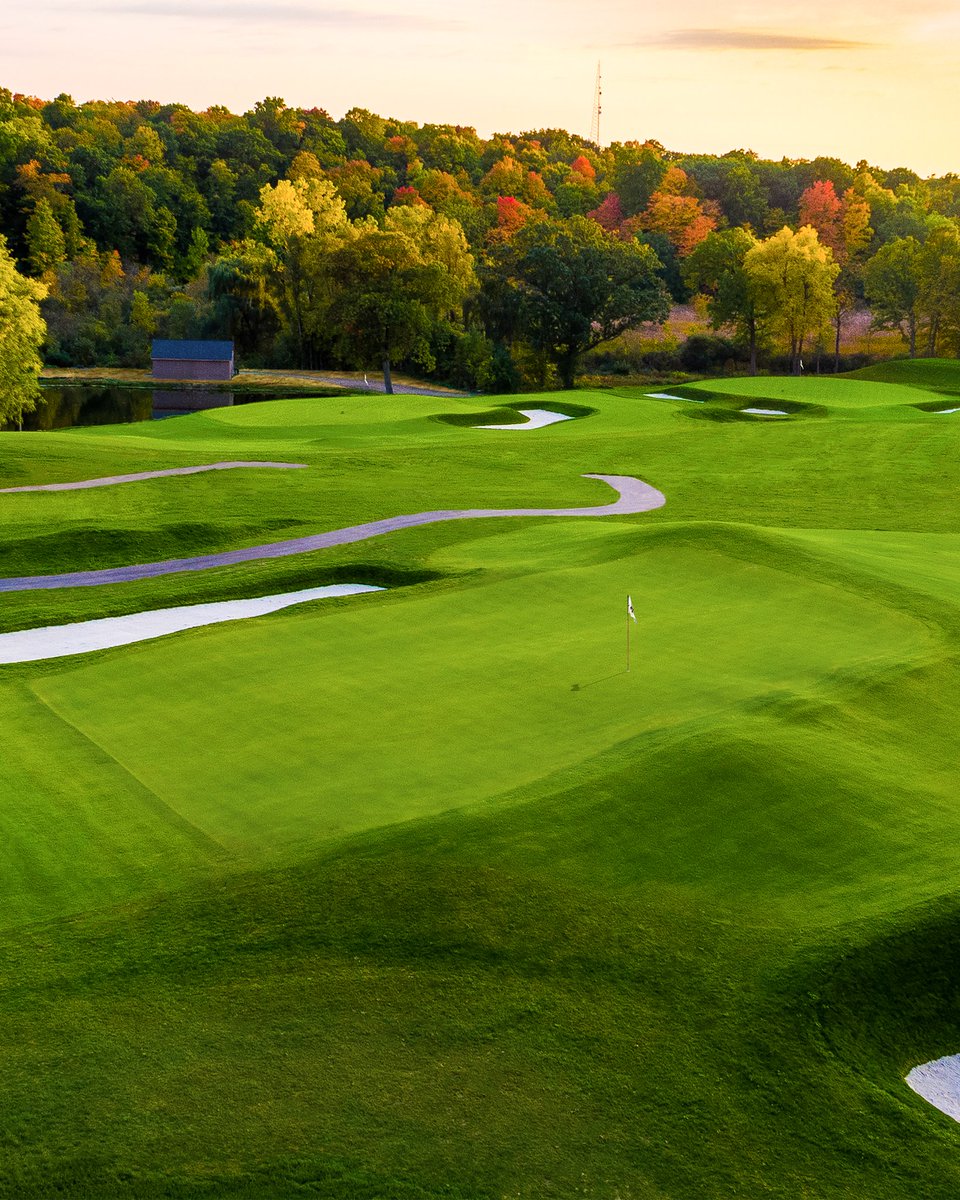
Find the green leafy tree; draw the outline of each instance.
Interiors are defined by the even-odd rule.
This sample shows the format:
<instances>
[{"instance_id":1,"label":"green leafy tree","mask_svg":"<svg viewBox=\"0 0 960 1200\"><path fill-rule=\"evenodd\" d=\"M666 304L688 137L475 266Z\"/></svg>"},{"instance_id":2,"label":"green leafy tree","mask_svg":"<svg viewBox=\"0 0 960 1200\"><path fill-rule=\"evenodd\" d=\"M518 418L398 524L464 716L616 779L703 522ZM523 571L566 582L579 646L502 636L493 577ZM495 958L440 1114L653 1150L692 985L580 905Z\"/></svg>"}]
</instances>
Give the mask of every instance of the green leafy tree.
<instances>
[{"instance_id":1,"label":"green leafy tree","mask_svg":"<svg viewBox=\"0 0 960 1200\"><path fill-rule=\"evenodd\" d=\"M248 239L232 246L214 261L209 272L209 297L213 306L213 324L221 335L232 338L236 343L238 353L253 358L265 358L280 326L271 279L278 269L277 256L271 248Z\"/></svg>"},{"instance_id":2,"label":"green leafy tree","mask_svg":"<svg viewBox=\"0 0 960 1200\"><path fill-rule=\"evenodd\" d=\"M920 300L922 284L922 245L912 236L895 239L880 248L866 264L864 271L864 288L866 297L871 307L873 323L876 328L897 329L907 342L911 358L916 355L918 329L921 309Z\"/></svg>"},{"instance_id":3,"label":"green leafy tree","mask_svg":"<svg viewBox=\"0 0 960 1200\"><path fill-rule=\"evenodd\" d=\"M744 228L734 228L709 234L683 262L683 279L692 291L706 296L710 323L714 329L733 327L737 336L747 344L750 361L750 373L756 375L758 351L769 317L744 265L747 254L759 244L756 238Z\"/></svg>"},{"instance_id":4,"label":"green leafy tree","mask_svg":"<svg viewBox=\"0 0 960 1200\"><path fill-rule=\"evenodd\" d=\"M321 316L336 331L340 353L360 367L378 358L382 366L385 391L392 395L392 363L399 359L411 360L429 370L435 365L430 339L437 326L458 313L472 280L472 262L461 230L456 237L457 224L415 208L402 208L389 213L390 226L382 230L369 223L354 228L328 257L331 294Z\"/></svg>"},{"instance_id":5,"label":"green leafy tree","mask_svg":"<svg viewBox=\"0 0 960 1200\"><path fill-rule=\"evenodd\" d=\"M46 326L40 312L39 303L46 295L46 286L20 274L7 248L5 239L0 236L0 422L20 422L23 413L34 409L40 394L38 380L41 367L40 348L46 335Z\"/></svg>"},{"instance_id":6,"label":"green leafy tree","mask_svg":"<svg viewBox=\"0 0 960 1200\"><path fill-rule=\"evenodd\" d=\"M926 332L925 354L929 357L936 357L943 342L949 341L956 346L956 335L960 318L960 232L955 221L940 217L931 217L928 222L931 228L920 255L921 284L919 301Z\"/></svg>"},{"instance_id":7,"label":"green leafy tree","mask_svg":"<svg viewBox=\"0 0 960 1200\"><path fill-rule=\"evenodd\" d=\"M192 229L188 246L179 263L178 278L184 281L195 279L200 273L209 256L210 248L208 233L201 226L197 226Z\"/></svg>"},{"instance_id":8,"label":"green leafy tree","mask_svg":"<svg viewBox=\"0 0 960 1200\"><path fill-rule=\"evenodd\" d=\"M51 271L66 258L66 238L53 212L50 202L46 199L41 199L27 221L26 232L27 256L34 276L42 276Z\"/></svg>"},{"instance_id":9,"label":"green leafy tree","mask_svg":"<svg viewBox=\"0 0 960 1200\"><path fill-rule=\"evenodd\" d=\"M492 265L501 282L495 286L508 291L501 308L514 313L516 326L533 348L555 364L564 388L572 388L581 355L643 322L664 320L669 310L669 297L657 273L660 263L652 250L635 242L626 242L606 233L596 222L582 216L562 221L543 219L528 221L512 239L491 250Z\"/></svg>"},{"instance_id":10,"label":"green leafy tree","mask_svg":"<svg viewBox=\"0 0 960 1200\"><path fill-rule=\"evenodd\" d=\"M383 189L386 185L385 173L382 169L373 167L366 161L354 160L329 170L326 175L334 184L346 207L350 220L360 220L369 217L379 222L383 220L385 209Z\"/></svg>"},{"instance_id":11,"label":"green leafy tree","mask_svg":"<svg viewBox=\"0 0 960 1200\"><path fill-rule=\"evenodd\" d=\"M176 219L169 209L157 203L155 195L140 173L129 166L116 167L104 180L98 181L94 230L99 244L117 249L123 257L165 268L172 264L176 231Z\"/></svg>"},{"instance_id":12,"label":"green leafy tree","mask_svg":"<svg viewBox=\"0 0 960 1200\"><path fill-rule=\"evenodd\" d=\"M217 239L227 239L236 235L236 193L238 176L223 159L216 159L210 165L200 183L200 187L210 213L211 231Z\"/></svg>"},{"instance_id":13,"label":"green leafy tree","mask_svg":"<svg viewBox=\"0 0 960 1200\"><path fill-rule=\"evenodd\" d=\"M614 188L619 197L624 215L631 216L640 213L647 207L651 197L659 187L667 170L667 165L654 148L645 145L633 158L622 161L618 166L613 177Z\"/></svg>"},{"instance_id":14,"label":"green leafy tree","mask_svg":"<svg viewBox=\"0 0 960 1200\"><path fill-rule=\"evenodd\" d=\"M294 153L299 146L304 124L299 118L297 111L287 107L284 100L278 97L267 97L256 103L253 110L245 115L249 122L260 130L271 144L283 153Z\"/></svg>"},{"instance_id":15,"label":"green leafy tree","mask_svg":"<svg viewBox=\"0 0 960 1200\"><path fill-rule=\"evenodd\" d=\"M736 157L723 160L724 170L718 201L722 211L732 225L746 227L759 233L765 231L769 214L769 208L755 163L747 157Z\"/></svg>"}]
</instances>

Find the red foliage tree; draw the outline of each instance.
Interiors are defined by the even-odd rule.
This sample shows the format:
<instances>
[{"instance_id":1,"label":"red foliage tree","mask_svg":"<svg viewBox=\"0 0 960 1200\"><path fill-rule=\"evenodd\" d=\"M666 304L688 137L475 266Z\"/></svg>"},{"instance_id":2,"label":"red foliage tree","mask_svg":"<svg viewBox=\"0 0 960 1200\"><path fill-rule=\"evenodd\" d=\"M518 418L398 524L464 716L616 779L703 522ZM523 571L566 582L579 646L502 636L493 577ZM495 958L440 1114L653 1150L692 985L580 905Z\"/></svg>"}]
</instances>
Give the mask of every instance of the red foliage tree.
<instances>
[{"instance_id":1,"label":"red foliage tree","mask_svg":"<svg viewBox=\"0 0 960 1200\"><path fill-rule=\"evenodd\" d=\"M418 207L417 206L429 207L426 202L420 195L416 187L408 186L402 186L395 189L391 203L391 207L400 206Z\"/></svg>"},{"instance_id":2,"label":"red foliage tree","mask_svg":"<svg viewBox=\"0 0 960 1200\"><path fill-rule=\"evenodd\" d=\"M843 205L835 190L833 182L829 180L817 180L803 192L800 198L798 223L800 227L810 226L816 230L821 244L829 246L836 256L841 250L844 243L843 226Z\"/></svg>"},{"instance_id":3,"label":"red foliage tree","mask_svg":"<svg viewBox=\"0 0 960 1200\"><path fill-rule=\"evenodd\" d=\"M616 192L610 192L598 207L585 214L608 232L617 232L623 224L625 217L619 197Z\"/></svg>"}]
</instances>

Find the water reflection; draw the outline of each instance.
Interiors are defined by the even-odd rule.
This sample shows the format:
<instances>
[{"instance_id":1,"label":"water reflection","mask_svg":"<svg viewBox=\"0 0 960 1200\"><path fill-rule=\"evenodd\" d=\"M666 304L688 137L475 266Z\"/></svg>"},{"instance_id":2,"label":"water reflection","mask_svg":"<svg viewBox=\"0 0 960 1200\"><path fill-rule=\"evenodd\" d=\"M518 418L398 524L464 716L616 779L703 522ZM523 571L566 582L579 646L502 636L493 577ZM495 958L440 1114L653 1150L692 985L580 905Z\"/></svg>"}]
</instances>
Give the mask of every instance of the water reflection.
<instances>
[{"instance_id":1,"label":"water reflection","mask_svg":"<svg viewBox=\"0 0 960 1200\"><path fill-rule=\"evenodd\" d=\"M148 392L131 389L83 386L62 388L42 388L43 398L34 412L24 414L22 426L24 430L53 430L79 425L100 425L149 420L152 412L151 397Z\"/></svg>"},{"instance_id":2,"label":"water reflection","mask_svg":"<svg viewBox=\"0 0 960 1200\"><path fill-rule=\"evenodd\" d=\"M137 422L170 417L216 408L279 398L277 393L241 393L206 389L138 388L85 384L56 387L42 386L43 399L34 412L23 415L22 429L35 431L64 429L74 426L90 426ZM5 425L0 422L0 429L15 429L16 423Z\"/></svg>"},{"instance_id":3,"label":"water reflection","mask_svg":"<svg viewBox=\"0 0 960 1200\"><path fill-rule=\"evenodd\" d=\"M157 389L152 392L152 417L157 418L185 414L219 407L232 406L234 402L234 394L230 392L197 389L183 390Z\"/></svg>"}]
</instances>

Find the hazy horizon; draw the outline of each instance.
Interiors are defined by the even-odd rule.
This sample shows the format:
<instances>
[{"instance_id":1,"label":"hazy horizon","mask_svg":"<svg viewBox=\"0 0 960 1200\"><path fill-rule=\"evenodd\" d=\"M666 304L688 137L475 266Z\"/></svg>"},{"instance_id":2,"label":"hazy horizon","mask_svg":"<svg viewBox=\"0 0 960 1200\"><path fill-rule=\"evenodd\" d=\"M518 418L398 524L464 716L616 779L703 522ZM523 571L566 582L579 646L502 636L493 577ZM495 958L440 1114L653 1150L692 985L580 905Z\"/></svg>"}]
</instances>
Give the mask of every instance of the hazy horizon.
<instances>
[{"instance_id":1,"label":"hazy horizon","mask_svg":"<svg viewBox=\"0 0 960 1200\"><path fill-rule=\"evenodd\" d=\"M707 0L689 0L681 15L621 0L582 5L566 0L489 1L482 13L429 0L411 0L403 13L384 11L377 0L342 0L335 6L323 3L204 0L44 0L0 17L0 85L47 100L64 91L79 101L153 99L203 109L219 103L241 113L268 94L280 96L292 106L325 108L336 119L354 105L402 120L470 125L483 135L551 127L589 135L597 61L603 62L602 142L655 139L674 151L720 154L739 147L776 160L832 156L889 169L903 165L924 176L960 171L960 145L943 134L960 98L954 63L960 44L960 11L944 0L854 0L843 8L820 1L781 4L774 13L756 0L732 4L721 23Z\"/></svg>"}]
</instances>

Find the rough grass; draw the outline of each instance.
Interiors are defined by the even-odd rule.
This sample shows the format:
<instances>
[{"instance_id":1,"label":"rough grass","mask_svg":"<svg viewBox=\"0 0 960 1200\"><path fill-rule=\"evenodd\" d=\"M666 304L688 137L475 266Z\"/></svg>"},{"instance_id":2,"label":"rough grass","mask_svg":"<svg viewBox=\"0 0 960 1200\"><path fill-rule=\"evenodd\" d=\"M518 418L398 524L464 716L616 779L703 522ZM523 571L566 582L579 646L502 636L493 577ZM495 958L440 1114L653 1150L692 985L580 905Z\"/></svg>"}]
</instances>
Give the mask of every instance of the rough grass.
<instances>
[{"instance_id":1,"label":"rough grass","mask_svg":"<svg viewBox=\"0 0 960 1200\"><path fill-rule=\"evenodd\" d=\"M61 570L233 547L428 508L605 503L610 493L582 472L637 474L667 494L665 510L626 518L467 522L429 526L317 555L114 587L0 596L2 629L304 585L334 576L404 585L357 605L347 599L69 660L0 669L0 890L1 1196L441 1198L954 1197L960 1187L959 1128L906 1089L902 1076L917 1061L960 1050L956 714L960 701L960 548L958 428L913 407L947 384L949 366L890 380L747 380L711 385L711 409L764 399L824 409L820 420L690 421L692 405L646 400L638 390L580 394L594 415L509 440L431 419L455 404L475 420L477 400L350 397L221 409L148 426L0 437L0 481L10 486L240 457L308 462L309 471L224 472L85 492L0 496L2 573ZM640 616L625 673L625 593Z\"/></svg>"}]
</instances>

